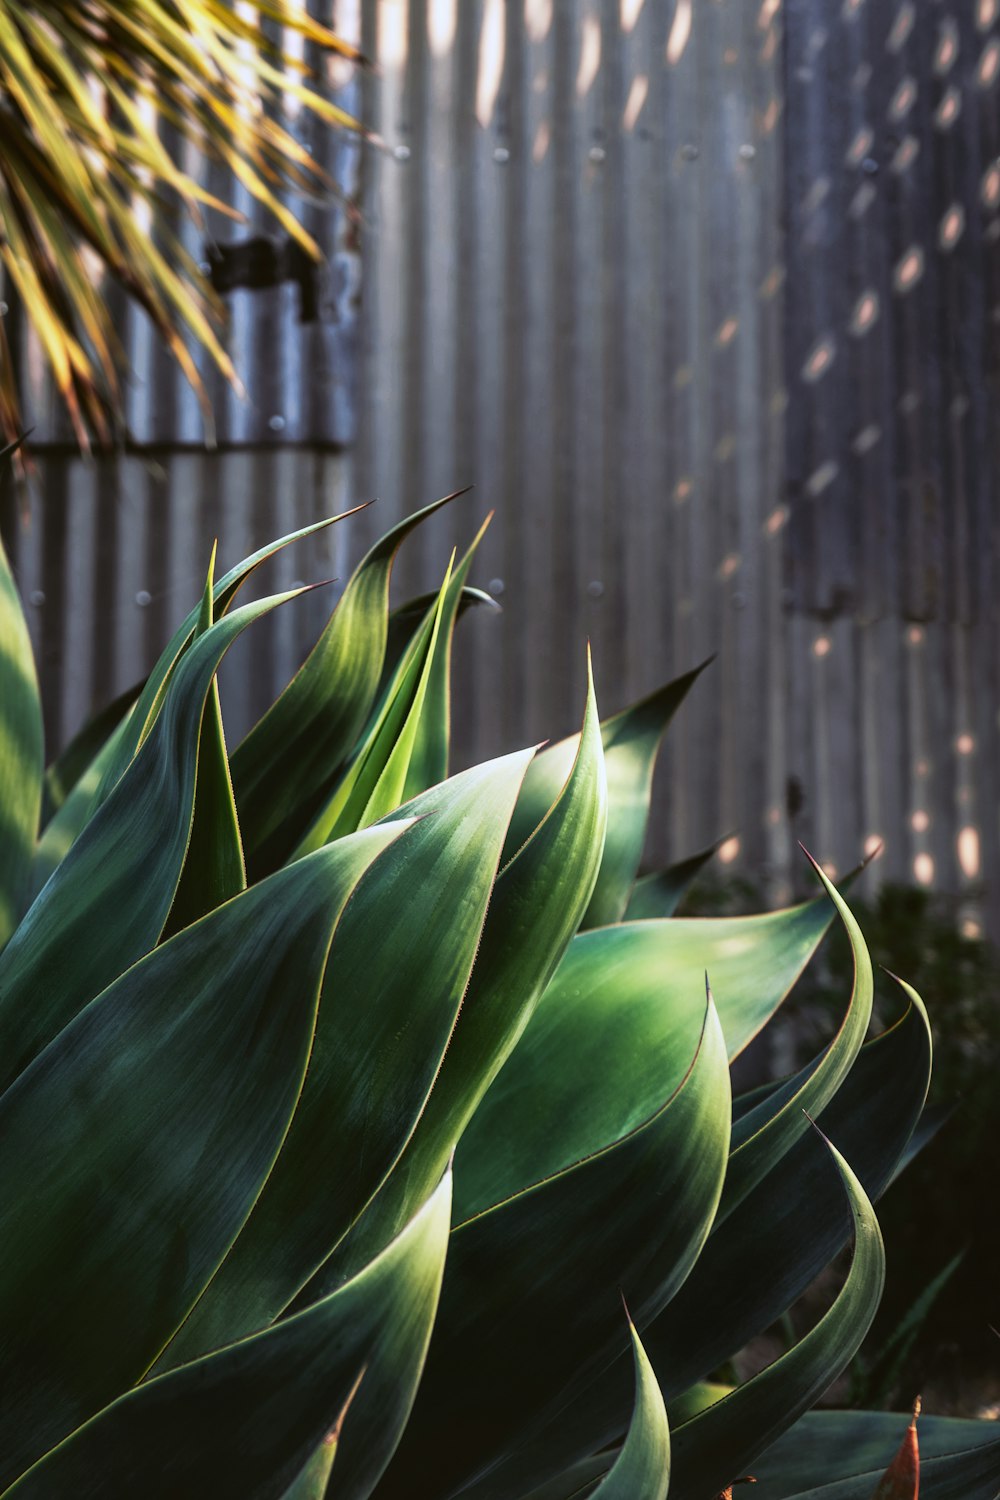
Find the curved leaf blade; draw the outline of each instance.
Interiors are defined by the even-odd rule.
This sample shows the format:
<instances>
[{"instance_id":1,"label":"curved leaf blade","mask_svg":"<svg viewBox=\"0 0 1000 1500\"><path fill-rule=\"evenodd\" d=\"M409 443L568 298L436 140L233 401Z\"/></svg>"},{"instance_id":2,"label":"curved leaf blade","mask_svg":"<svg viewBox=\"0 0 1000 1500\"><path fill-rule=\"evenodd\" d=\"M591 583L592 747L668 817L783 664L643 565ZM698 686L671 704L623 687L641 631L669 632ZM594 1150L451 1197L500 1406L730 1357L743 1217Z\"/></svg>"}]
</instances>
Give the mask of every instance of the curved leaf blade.
<instances>
[{"instance_id":1,"label":"curved leaf blade","mask_svg":"<svg viewBox=\"0 0 1000 1500\"><path fill-rule=\"evenodd\" d=\"M252 866L284 825L300 823L285 845L285 853L301 830L302 819L313 808L347 758L372 708L381 675L386 643L390 573L399 547L416 526L456 496L450 494L401 521L377 542L354 571L316 645L286 688L236 749L232 757L232 775L248 858Z\"/></svg>"},{"instance_id":2,"label":"curved leaf blade","mask_svg":"<svg viewBox=\"0 0 1000 1500\"><path fill-rule=\"evenodd\" d=\"M607 777L609 811L608 834L598 878L581 927L592 928L621 921L639 865L645 840L655 760L667 726L707 662L601 723ZM577 751L580 736L572 736L543 751L528 776L511 831L508 852L513 853L538 824L558 792Z\"/></svg>"},{"instance_id":3,"label":"curved leaf blade","mask_svg":"<svg viewBox=\"0 0 1000 1500\"><path fill-rule=\"evenodd\" d=\"M658 1382L635 1328L630 1324L635 1374L636 1396L632 1419L624 1444L610 1471L594 1492L595 1500L667 1500L670 1478L670 1434L666 1410Z\"/></svg>"},{"instance_id":4,"label":"curved leaf blade","mask_svg":"<svg viewBox=\"0 0 1000 1500\"><path fill-rule=\"evenodd\" d=\"M333 939L304 1090L279 1157L240 1236L160 1365L169 1368L273 1321L319 1268L384 1180L412 1132L445 1053L473 963L509 819L532 751L528 750L465 772L409 805L421 821L370 870L353 895Z\"/></svg>"},{"instance_id":5,"label":"curved leaf blade","mask_svg":"<svg viewBox=\"0 0 1000 1500\"><path fill-rule=\"evenodd\" d=\"M324 1288L363 1263L395 1234L440 1175L486 1091L514 1049L585 910L600 860L607 814L603 761L595 697L591 680L579 753L566 783L541 826L497 878L459 1020L417 1128L394 1172L333 1259L317 1285ZM419 799L400 810L402 816L422 806Z\"/></svg>"},{"instance_id":6,"label":"curved leaf blade","mask_svg":"<svg viewBox=\"0 0 1000 1500\"><path fill-rule=\"evenodd\" d=\"M625 1297L639 1327L653 1318L687 1276L708 1233L721 1190L729 1139L730 1097L724 1041L712 1003L693 1035L694 1060L685 1079L648 1122L603 1150L458 1225L453 1232L438 1324L411 1425L385 1481L387 1500L407 1494L412 1475L419 1472L431 1493L499 1497L521 1492L565 1467L576 1454L562 1452L557 1436L536 1473L520 1468L520 1452L526 1439L549 1418L558 1432L558 1414L620 1350L618 1288Z\"/></svg>"},{"instance_id":7,"label":"curved leaf blade","mask_svg":"<svg viewBox=\"0 0 1000 1500\"><path fill-rule=\"evenodd\" d=\"M3 730L0 736L0 948L6 942L19 920L27 890L41 810L43 771L43 734L41 704L30 637L6 553L0 542L0 700L3 704Z\"/></svg>"},{"instance_id":8,"label":"curved leaf blade","mask_svg":"<svg viewBox=\"0 0 1000 1500\"><path fill-rule=\"evenodd\" d=\"M337 1497L368 1496L391 1454L410 1409L436 1309L446 1249L450 1207L450 1182L446 1178L426 1206L383 1255L335 1295L262 1333L142 1385L107 1408L37 1464L5 1494L20 1500L51 1500L52 1495L73 1495L79 1500L131 1500L140 1493L148 1500L217 1500L224 1495L239 1495L241 1500L302 1500L321 1491L304 1487L304 1471L331 1430L337 1431ZM360 1455L344 1464L349 1432Z\"/></svg>"},{"instance_id":9,"label":"curved leaf blade","mask_svg":"<svg viewBox=\"0 0 1000 1500\"><path fill-rule=\"evenodd\" d=\"M0 1296L5 1362L19 1377L0 1412L0 1480L8 1481L145 1372L190 1309L243 1225L280 1149L305 1076L331 936L341 911L368 865L402 830L398 826L369 831L246 892L138 963L68 1025L0 1099L0 1175L6 1186L0 1221L5 1260Z\"/></svg>"},{"instance_id":10,"label":"curved leaf blade","mask_svg":"<svg viewBox=\"0 0 1000 1500\"><path fill-rule=\"evenodd\" d=\"M673 917L695 879L716 853L722 841L718 841L705 849L681 861L637 879L632 888L623 917L624 921Z\"/></svg>"},{"instance_id":11,"label":"curved leaf blade","mask_svg":"<svg viewBox=\"0 0 1000 1500\"><path fill-rule=\"evenodd\" d=\"M728 1215L807 1130L809 1117L819 1114L832 1099L858 1056L871 1020L874 995L874 980L870 956L862 933L847 904L817 863L812 863L846 931L851 946L854 968L852 991L848 1007L837 1033L818 1060L743 1116L734 1124L733 1145L719 1222Z\"/></svg>"},{"instance_id":12,"label":"curved leaf blade","mask_svg":"<svg viewBox=\"0 0 1000 1500\"><path fill-rule=\"evenodd\" d=\"M900 1428L907 1417L892 1413L853 1411L815 1411L806 1414L755 1462L759 1500L871 1500L899 1437ZM995 1423L925 1416L920 1419L920 1500L994 1500L1000 1485L1000 1440Z\"/></svg>"},{"instance_id":13,"label":"curved leaf blade","mask_svg":"<svg viewBox=\"0 0 1000 1500\"><path fill-rule=\"evenodd\" d=\"M207 700L217 668L228 647L248 625L296 594L284 594L247 605L223 618L192 644L177 667L155 725L140 751L34 902L0 959L0 1086L5 1086L82 1006L157 943L172 904L190 836L201 728Z\"/></svg>"},{"instance_id":14,"label":"curved leaf blade","mask_svg":"<svg viewBox=\"0 0 1000 1500\"><path fill-rule=\"evenodd\" d=\"M833 1305L816 1326L790 1350L762 1372L674 1431L672 1500L702 1500L703 1495L719 1493L739 1475L746 1473L755 1458L819 1398L856 1352L873 1319L881 1297L885 1271L884 1250L877 1220L862 1186L836 1148L828 1146L848 1197L854 1228L854 1255L848 1276Z\"/></svg>"}]
</instances>

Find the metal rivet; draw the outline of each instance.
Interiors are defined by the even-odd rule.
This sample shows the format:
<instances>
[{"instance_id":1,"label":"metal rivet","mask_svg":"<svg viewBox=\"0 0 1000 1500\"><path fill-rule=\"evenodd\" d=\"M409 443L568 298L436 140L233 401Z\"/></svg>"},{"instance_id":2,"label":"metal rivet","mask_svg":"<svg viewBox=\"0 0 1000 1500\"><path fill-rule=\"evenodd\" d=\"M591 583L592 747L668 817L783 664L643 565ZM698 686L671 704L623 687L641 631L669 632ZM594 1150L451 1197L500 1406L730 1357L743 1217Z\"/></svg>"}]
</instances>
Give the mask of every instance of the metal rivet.
<instances>
[{"instance_id":1,"label":"metal rivet","mask_svg":"<svg viewBox=\"0 0 1000 1500\"><path fill-rule=\"evenodd\" d=\"M593 599L598 599L602 597L604 593L604 584L599 580L593 580L587 586L587 594Z\"/></svg>"},{"instance_id":2,"label":"metal rivet","mask_svg":"<svg viewBox=\"0 0 1000 1500\"><path fill-rule=\"evenodd\" d=\"M877 175L879 171L879 164L877 160L870 156L865 156L861 163L861 169L865 174L870 176Z\"/></svg>"},{"instance_id":3,"label":"metal rivet","mask_svg":"<svg viewBox=\"0 0 1000 1500\"><path fill-rule=\"evenodd\" d=\"M281 414L274 414L268 420L268 426L272 431L277 432L283 431L286 425L286 420Z\"/></svg>"},{"instance_id":4,"label":"metal rivet","mask_svg":"<svg viewBox=\"0 0 1000 1500\"><path fill-rule=\"evenodd\" d=\"M0 301L0 316L3 316L7 314L9 310L9 304L5 301Z\"/></svg>"},{"instance_id":5,"label":"metal rivet","mask_svg":"<svg viewBox=\"0 0 1000 1500\"><path fill-rule=\"evenodd\" d=\"M590 161L596 164L600 164L604 162L606 158L606 149L599 145L594 145L590 147L588 154Z\"/></svg>"},{"instance_id":6,"label":"metal rivet","mask_svg":"<svg viewBox=\"0 0 1000 1500\"><path fill-rule=\"evenodd\" d=\"M487 587L489 593L494 596L502 595L505 589L505 583L503 578L498 577L490 580Z\"/></svg>"},{"instance_id":7,"label":"metal rivet","mask_svg":"<svg viewBox=\"0 0 1000 1500\"><path fill-rule=\"evenodd\" d=\"M401 143L395 146L392 153L395 160L403 162L408 161L411 155L411 150L409 146Z\"/></svg>"},{"instance_id":8,"label":"metal rivet","mask_svg":"<svg viewBox=\"0 0 1000 1500\"><path fill-rule=\"evenodd\" d=\"M757 151L755 146L751 143L742 143L739 148L739 153L740 158L746 161L752 160L756 157Z\"/></svg>"},{"instance_id":9,"label":"metal rivet","mask_svg":"<svg viewBox=\"0 0 1000 1500\"><path fill-rule=\"evenodd\" d=\"M694 160L698 157L699 153L698 147L692 143L685 143L681 148L681 155L684 160Z\"/></svg>"},{"instance_id":10,"label":"metal rivet","mask_svg":"<svg viewBox=\"0 0 1000 1500\"><path fill-rule=\"evenodd\" d=\"M732 596L732 604L735 609L740 610L744 609L748 602L747 597L744 592L736 591Z\"/></svg>"},{"instance_id":11,"label":"metal rivet","mask_svg":"<svg viewBox=\"0 0 1000 1500\"><path fill-rule=\"evenodd\" d=\"M503 145L495 147L493 154L493 160L499 164L505 164L509 161L510 155L509 149Z\"/></svg>"},{"instance_id":12,"label":"metal rivet","mask_svg":"<svg viewBox=\"0 0 1000 1500\"><path fill-rule=\"evenodd\" d=\"M205 259L199 262L198 267L199 271L202 275L207 276L211 273L211 263Z\"/></svg>"},{"instance_id":13,"label":"metal rivet","mask_svg":"<svg viewBox=\"0 0 1000 1500\"><path fill-rule=\"evenodd\" d=\"M148 607L152 601L152 595L147 590L143 589L137 592L135 596L135 603L138 607L143 608Z\"/></svg>"},{"instance_id":14,"label":"metal rivet","mask_svg":"<svg viewBox=\"0 0 1000 1500\"><path fill-rule=\"evenodd\" d=\"M29 596L29 601L32 606L36 608L42 607L46 601L46 596L43 590L37 589L31 592Z\"/></svg>"}]
</instances>

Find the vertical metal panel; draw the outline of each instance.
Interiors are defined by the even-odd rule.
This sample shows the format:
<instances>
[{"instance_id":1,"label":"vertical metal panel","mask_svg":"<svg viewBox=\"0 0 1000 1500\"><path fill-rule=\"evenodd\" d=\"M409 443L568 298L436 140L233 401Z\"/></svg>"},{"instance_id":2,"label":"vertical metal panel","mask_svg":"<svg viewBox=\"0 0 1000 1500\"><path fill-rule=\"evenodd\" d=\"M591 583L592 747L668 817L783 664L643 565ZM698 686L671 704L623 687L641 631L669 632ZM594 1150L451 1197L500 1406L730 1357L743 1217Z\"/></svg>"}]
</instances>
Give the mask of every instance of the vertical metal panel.
<instances>
[{"instance_id":1,"label":"vertical metal panel","mask_svg":"<svg viewBox=\"0 0 1000 1500\"><path fill-rule=\"evenodd\" d=\"M842 874L876 838L887 850L872 876L932 880L978 914L1000 911L998 600L1000 438L995 416L1000 374L1000 117L989 60L997 22L980 30L975 7L879 0L472 0L341 0L335 16L379 65L347 95L386 144L377 150L314 135L328 165L359 193L362 223L311 206L306 222L331 248L327 318L300 329L295 287L233 296L231 343L253 389L249 406L219 391L221 452L201 452L192 400L128 314L140 370L130 418L155 449L94 468L43 448L34 502L14 548L46 681L46 720L56 741L146 665L171 624L194 600L214 534L227 561L279 531L377 495L379 504L274 564L270 584L346 572L376 534L406 512L465 482L476 487L406 545L396 574L399 593L431 587L489 508L497 511L475 574L499 596L505 615L464 620L457 659L457 758L460 763L572 730L582 709L587 637L605 713L718 651L671 732L655 798L650 862L668 860L726 833L728 867L749 871L777 901L808 885L796 837ZM337 589L281 614L235 650L223 674L224 706L234 739L293 670Z\"/></svg>"}]
</instances>

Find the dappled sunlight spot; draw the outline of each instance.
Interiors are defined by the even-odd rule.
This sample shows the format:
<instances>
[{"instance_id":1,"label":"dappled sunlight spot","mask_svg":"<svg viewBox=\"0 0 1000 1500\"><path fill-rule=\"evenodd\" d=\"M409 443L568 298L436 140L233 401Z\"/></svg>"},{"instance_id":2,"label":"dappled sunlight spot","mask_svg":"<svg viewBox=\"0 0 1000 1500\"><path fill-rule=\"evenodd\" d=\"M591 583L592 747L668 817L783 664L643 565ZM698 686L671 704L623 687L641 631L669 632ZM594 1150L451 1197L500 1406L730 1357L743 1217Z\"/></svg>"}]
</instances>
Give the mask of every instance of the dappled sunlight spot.
<instances>
[{"instance_id":1,"label":"dappled sunlight spot","mask_svg":"<svg viewBox=\"0 0 1000 1500\"><path fill-rule=\"evenodd\" d=\"M770 300L775 296L783 284L785 275L784 267L780 265L774 265L767 274L760 287L760 295L763 300Z\"/></svg>"},{"instance_id":2,"label":"dappled sunlight spot","mask_svg":"<svg viewBox=\"0 0 1000 1500\"><path fill-rule=\"evenodd\" d=\"M871 126L863 125L855 134L848 148L846 159L848 165L858 167L871 150L874 142L874 132Z\"/></svg>"},{"instance_id":3,"label":"dappled sunlight spot","mask_svg":"<svg viewBox=\"0 0 1000 1500\"><path fill-rule=\"evenodd\" d=\"M843 9L843 15L845 19L855 16L864 2L864 0L844 0Z\"/></svg>"},{"instance_id":4,"label":"dappled sunlight spot","mask_svg":"<svg viewBox=\"0 0 1000 1500\"><path fill-rule=\"evenodd\" d=\"M765 30L771 23L781 8L781 0L763 0L758 15L758 24L761 30Z\"/></svg>"},{"instance_id":5,"label":"dappled sunlight spot","mask_svg":"<svg viewBox=\"0 0 1000 1500\"><path fill-rule=\"evenodd\" d=\"M848 216L855 220L859 220L875 200L877 195L874 185L867 181L859 185L848 207Z\"/></svg>"},{"instance_id":6,"label":"dappled sunlight spot","mask_svg":"<svg viewBox=\"0 0 1000 1500\"><path fill-rule=\"evenodd\" d=\"M849 330L852 335L859 337L867 333L877 320L879 315L879 301L877 293L873 290L866 290L859 298L852 312L849 326Z\"/></svg>"},{"instance_id":7,"label":"dappled sunlight spot","mask_svg":"<svg viewBox=\"0 0 1000 1500\"><path fill-rule=\"evenodd\" d=\"M862 456L872 450L881 439L882 434L880 426L876 424L869 424L859 431L852 442L852 449L857 455Z\"/></svg>"},{"instance_id":8,"label":"dappled sunlight spot","mask_svg":"<svg viewBox=\"0 0 1000 1500\"><path fill-rule=\"evenodd\" d=\"M961 114L962 97L958 87L950 86L943 96L935 112L934 119L936 127L940 130L949 130Z\"/></svg>"},{"instance_id":9,"label":"dappled sunlight spot","mask_svg":"<svg viewBox=\"0 0 1000 1500\"><path fill-rule=\"evenodd\" d=\"M833 861L823 861L821 867L829 880L836 880L838 872L837 867Z\"/></svg>"},{"instance_id":10,"label":"dappled sunlight spot","mask_svg":"<svg viewBox=\"0 0 1000 1500\"><path fill-rule=\"evenodd\" d=\"M775 56L777 49L779 34L778 28L772 27L767 33L764 41L761 47L759 56L762 62L769 63Z\"/></svg>"},{"instance_id":11,"label":"dappled sunlight spot","mask_svg":"<svg viewBox=\"0 0 1000 1500\"><path fill-rule=\"evenodd\" d=\"M539 95L544 94L548 87L549 81L548 69L538 69L532 81L532 87L534 92Z\"/></svg>"},{"instance_id":12,"label":"dappled sunlight spot","mask_svg":"<svg viewBox=\"0 0 1000 1500\"><path fill-rule=\"evenodd\" d=\"M949 251L957 244L962 235L965 225L965 216L963 207L959 204L954 204L947 211L943 217L939 228L939 244L942 250Z\"/></svg>"},{"instance_id":13,"label":"dappled sunlight spot","mask_svg":"<svg viewBox=\"0 0 1000 1500\"><path fill-rule=\"evenodd\" d=\"M535 135L532 148L532 159L537 165L543 161L549 149L551 138L551 129L548 121L541 121L538 126Z\"/></svg>"},{"instance_id":14,"label":"dappled sunlight spot","mask_svg":"<svg viewBox=\"0 0 1000 1500\"><path fill-rule=\"evenodd\" d=\"M835 340L828 334L820 340L813 348L807 357L802 370L802 378L809 383L814 383L827 373L834 361L836 350Z\"/></svg>"},{"instance_id":15,"label":"dappled sunlight spot","mask_svg":"<svg viewBox=\"0 0 1000 1500\"><path fill-rule=\"evenodd\" d=\"M692 483L690 479L685 477L679 480L674 487L674 502L678 505L683 504L690 496L692 492Z\"/></svg>"},{"instance_id":16,"label":"dappled sunlight spot","mask_svg":"<svg viewBox=\"0 0 1000 1500\"><path fill-rule=\"evenodd\" d=\"M539 42L544 41L548 35L552 25L553 9L552 0L524 0L524 21L529 36L532 41Z\"/></svg>"},{"instance_id":17,"label":"dappled sunlight spot","mask_svg":"<svg viewBox=\"0 0 1000 1500\"><path fill-rule=\"evenodd\" d=\"M427 16L428 42L432 55L438 58L446 56L452 48L455 38L457 26L457 12L458 0L429 0Z\"/></svg>"},{"instance_id":18,"label":"dappled sunlight spot","mask_svg":"<svg viewBox=\"0 0 1000 1500\"><path fill-rule=\"evenodd\" d=\"M286 27L283 42L283 50L292 67L285 69L291 73L297 63L299 72L305 60L305 34ZM285 116L291 120L298 119L303 107L301 98L291 91L286 89L282 96L282 106ZM301 3L297 0L294 8L302 10Z\"/></svg>"},{"instance_id":19,"label":"dappled sunlight spot","mask_svg":"<svg viewBox=\"0 0 1000 1500\"><path fill-rule=\"evenodd\" d=\"M910 824L913 831L919 833L926 832L930 826L930 814L924 809L917 809L912 812L910 816Z\"/></svg>"},{"instance_id":20,"label":"dappled sunlight spot","mask_svg":"<svg viewBox=\"0 0 1000 1500\"><path fill-rule=\"evenodd\" d=\"M806 481L806 492L814 499L824 492L834 481L839 473L839 465L834 460L828 460L814 471Z\"/></svg>"},{"instance_id":21,"label":"dappled sunlight spot","mask_svg":"<svg viewBox=\"0 0 1000 1500\"><path fill-rule=\"evenodd\" d=\"M741 556L737 553L730 553L723 560L718 569L718 577L722 580L726 580L732 577L739 569L741 565Z\"/></svg>"},{"instance_id":22,"label":"dappled sunlight spot","mask_svg":"<svg viewBox=\"0 0 1000 1500\"><path fill-rule=\"evenodd\" d=\"M920 145L916 137L908 134L900 143L890 163L890 169L897 175L902 175L913 165L919 153Z\"/></svg>"},{"instance_id":23,"label":"dappled sunlight spot","mask_svg":"<svg viewBox=\"0 0 1000 1500\"><path fill-rule=\"evenodd\" d=\"M646 101L648 94L649 83L647 75L639 74L633 79L623 113L622 124L625 131L630 132L634 129Z\"/></svg>"},{"instance_id":24,"label":"dappled sunlight spot","mask_svg":"<svg viewBox=\"0 0 1000 1500\"><path fill-rule=\"evenodd\" d=\"M959 39L957 27L953 19L949 18L942 23L933 62L934 70L938 75L943 75L951 69L957 59L959 50Z\"/></svg>"},{"instance_id":25,"label":"dappled sunlight spot","mask_svg":"<svg viewBox=\"0 0 1000 1500\"><path fill-rule=\"evenodd\" d=\"M830 654L832 647L832 642L829 636L825 635L821 635L813 641L812 651L815 657L822 660Z\"/></svg>"},{"instance_id":26,"label":"dappled sunlight spot","mask_svg":"<svg viewBox=\"0 0 1000 1500\"><path fill-rule=\"evenodd\" d=\"M979 30L987 30L994 22L1000 14L1000 0L978 0L976 11L976 22Z\"/></svg>"},{"instance_id":27,"label":"dappled sunlight spot","mask_svg":"<svg viewBox=\"0 0 1000 1500\"><path fill-rule=\"evenodd\" d=\"M890 102L888 113L891 120L898 122L905 118L912 108L917 99L917 87L913 78L908 76L900 82Z\"/></svg>"},{"instance_id":28,"label":"dappled sunlight spot","mask_svg":"<svg viewBox=\"0 0 1000 1500\"><path fill-rule=\"evenodd\" d=\"M918 625L912 625L907 629L906 636L907 644L913 647L920 647L924 642L924 631L922 627Z\"/></svg>"},{"instance_id":29,"label":"dappled sunlight spot","mask_svg":"<svg viewBox=\"0 0 1000 1500\"><path fill-rule=\"evenodd\" d=\"M977 76L980 86L984 88L992 86L1000 72L1000 40L993 38L984 49L977 68Z\"/></svg>"},{"instance_id":30,"label":"dappled sunlight spot","mask_svg":"<svg viewBox=\"0 0 1000 1500\"><path fill-rule=\"evenodd\" d=\"M722 864L729 864L735 861L739 854L741 845L739 837L734 835L723 841L717 852L717 857ZM747 939L740 939L741 946ZM730 951L736 951L730 947Z\"/></svg>"},{"instance_id":31,"label":"dappled sunlight spot","mask_svg":"<svg viewBox=\"0 0 1000 1500\"><path fill-rule=\"evenodd\" d=\"M634 28L644 7L645 0L620 0L620 24L623 32L630 33Z\"/></svg>"},{"instance_id":32,"label":"dappled sunlight spot","mask_svg":"<svg viewBox=\"0 0 1000 1500\"><path fill-rule=\"evenodd\" d=\"M582 97L588 93L595 80L600 67L601 53L601 32L599 20L594 15L586 15L582 22L580 58L576 81L576 93Z\"/></svg>"},{"instance_id":33,"label":"dappled sunlight spot","mask_svg":"<svg viewBox=\"0 0 1000 1500\"><path fill-rule=\"evenodd\" d=\"M408 7L404 0L383 0L377 11L378 29L378 57L382 67L391 70L402 68L407 61L409 40L408 29Z\"/></svg>"},{"instance_id":34,"label":"dappled sunlight spot","mask_svg":"<svg viewBox=\"0 0 1000 1500\"><path fill-rule=\"evenodd\" d=\"M738 320L734 317L728 317L721 325L717 331L715 341L718 347L723 348L732 343L738 330Z\"/></svg>"},{"instance_id":35,"label":"dappled sunlight spot","mask_svg":"<svg viewBox=\"0 0 1000 1500\"><path fill-rule=\"evenodd\" d=\"M980 922L970 916L962 920L960 929L961 935L968 940L973 941L981 938L983 930Z\"/></svg>"},{"instance_id":36,"label":"dappled sunlight spot","mask_svg":"<svg viewBox=\"0 0 1000 1500\"><path fill-rule=\"evenodd\" d=\"M871 858L884 846L884 838L879 833L871 833L866 836L863 846L863 851L866 857Z\"/></svg>"},{"instance_id":37,"label":"dappled sunlight spot","mask_svg":"<svg viewBox=\"0 0 1000 1500\"><path fill-rule=\"evenodd\" d=\"M666 46L666 60L671 66L676 65L683 55L691 36L693 20L693 11L692 0L677 0L676 6Z\"/></svg>"},{"instance_id":38,"label":"dappled sunlight spot","mask_svg":"<svg viewBox=\"0 0 1000 1500\"><path fill-rule=\"evenodd\" d=\"M930 854L921 851L915 858L913 862L913 869L916 880L923 885L930 885L934 877L934 861Z\"/></svg>"},{"instance_id":39,"label":"dappled sunlight spot","mask_svg":"<svg viewBox=\"0 0 1000 1500\"><path fill-rule=\"evenodd\" d=\"M802 213L807 216L816 212L829 195L831 188L831 182L829 176L820 176L814 181L802 202Z\"/></svg>"},{"instance_id":40,"label":"dappled sunlight spot","mask_svg":"<svg viewBox=\"0 0 1000 1500\"><path fill-rule=\"evenodd\" d=\"M907 293L915 287L922 277L924 269L924 252L919 246L912 246L901 258L894 269L893 276L894 289L899 293Z\"/></svg>"},{"instance_id":41,"label":"dappled sunlight spot","mask_svg":"<svg viewBox=\"0 0 1000 1500\"><path fill-rule=\"evenodd\" d=\"M767 135L773 132L780 116L780 105L777 97L772 97L760 118L760 134Z\"/></svg>"},{"instance_id":42,"label":"dappled sunlight spot","mask_svg":"<svg viewBox=\"0 0 1000 1500\"><path fill-rule=\"evenodd\" d=\"M1000 207L1000 162L994 162L986 171L982 177L980 192L982 201L987 208L995 208Z\"/></svg>"},{"instance_id":43,"label":"dappled sunlight spot","mask_svg":"<svg viewBox=\"0 0 1000 1500\"><path fill-rule=\"evenodd\" d=\"M788 507L780 504L771 511L764 524L764 530L767 535L774 536L780 531L787 522L789 515Z\"/></svg>"},{"instance_id":44,"label":"dappled sunlight spot","mask_svg":"<svg viewBox=\"0 0 1000 1500\"><path fill-rule=\"evenodd\" d=\"M893 53L898 53L906 43L912 32L915 20L915 7L911 0L906 0L897 13L887 39L886 44L887 50Z\"/></svg>"},{"instance_id":45,"label":"dappled sunlight spot","mask_svg":"<svg viewBox=\"0 0 1000 1500\"><path fill-rule=\"evenodd\" d=\"M920 758L916 763L916 771L918 776L925 777L929 774L930 768L930 762L925 758Z\"/></svg>"},{"instance_id":46,"label":"dappled sunlight spot","mask_svg":"<svg viewBox=\"0 0 1000 1500\"><path fill-rule=\"evenodd\" d=\"M973 753L975 746L975 741L973 736L968 733L962 733L956 740L955 748L960 755L966 756Z\"/></svg>"},{"instance_id":47,"label":"dappled sunlight spot","mask_svg":"<svg viewBox=\"0 0 1000 1500\"><path fill-rule=\"evenodd\" d=\"M767 822L769 826L774 827L779 826L781 819L781 809L777 806L772 806L768 809L767 816Z\"/></svg>"},{"instance_id":48,"label":"dappled sunlight spot","mask_svg":"<svg viewBox=\"0 0 1000 1500\"><path fill-rule=\"evenodd\" d=\"M970 824L960 830L957 839L957 851L959 864L964 876L971 880L977 878L980 872L980 840L978 830Z\"/></svg>"},{"instance_id":49,"label":"dappled sunlight spot","mask_svg":"<svg viewBox=\"0 0 1000 1500\"><path fill-rule=\"evenodd\" d=\"M491 122L503 75L505 59L505 0L486 0L480 39L476 101L476 118L484 128Z\"/></svg>"}]
</instances>

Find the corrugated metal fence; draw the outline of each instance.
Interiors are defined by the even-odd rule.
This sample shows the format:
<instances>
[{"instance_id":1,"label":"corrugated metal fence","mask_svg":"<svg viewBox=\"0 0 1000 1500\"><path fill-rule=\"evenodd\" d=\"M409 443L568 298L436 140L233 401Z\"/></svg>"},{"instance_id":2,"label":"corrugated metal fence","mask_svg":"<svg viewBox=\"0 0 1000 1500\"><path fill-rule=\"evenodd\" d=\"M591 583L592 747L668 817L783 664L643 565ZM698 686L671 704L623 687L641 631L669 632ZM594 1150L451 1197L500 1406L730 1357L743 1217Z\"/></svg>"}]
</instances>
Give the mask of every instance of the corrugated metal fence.
<instances>
[{"instance_id":1,"label":"corrugated metal fence","mask_svg":"<svg viewBox=\"0 0 1000 1500\"><path fill-rule=\"evenodd\" d=\"M273 533L378 494L379 504L276 567L279 580L345 572L374 534L402 513L466 482L477 487L411 541L399 567L400 592L427 588L488 507L498 511L477 574L505 604L505 616L465 621L458 683L462 761L569 730L582 707L585 637L593 641L599 698L607 712L717 651L672 733L658 789L651 859L668 859L731 832L723 853L780 901L802 880L797 836L842 872L876 836L886 840L881 872L959 892L976 921L999 905L996 412L1000 206L997 3L789 0L356 0L336 11L380 69L348 87L386 149L313 143L360 194L366 221L358 233L336 212L308 210L332 257L314 321L302 323L303 285L233 294L234 342L252 394L246 408L223 396L220 451L200 450L193 406L135 321L134 454L89 468L59 446L39 448L40 482L14 545L46 678L46 712L53 738L65 738L92 705L137 676L193 596L212 535L228 560ZM315 595L303 612L281 611L250 668L246 649L226 670L224 707L242 725L291 670L321 607Z\"/></svg>"}]
</instances>

